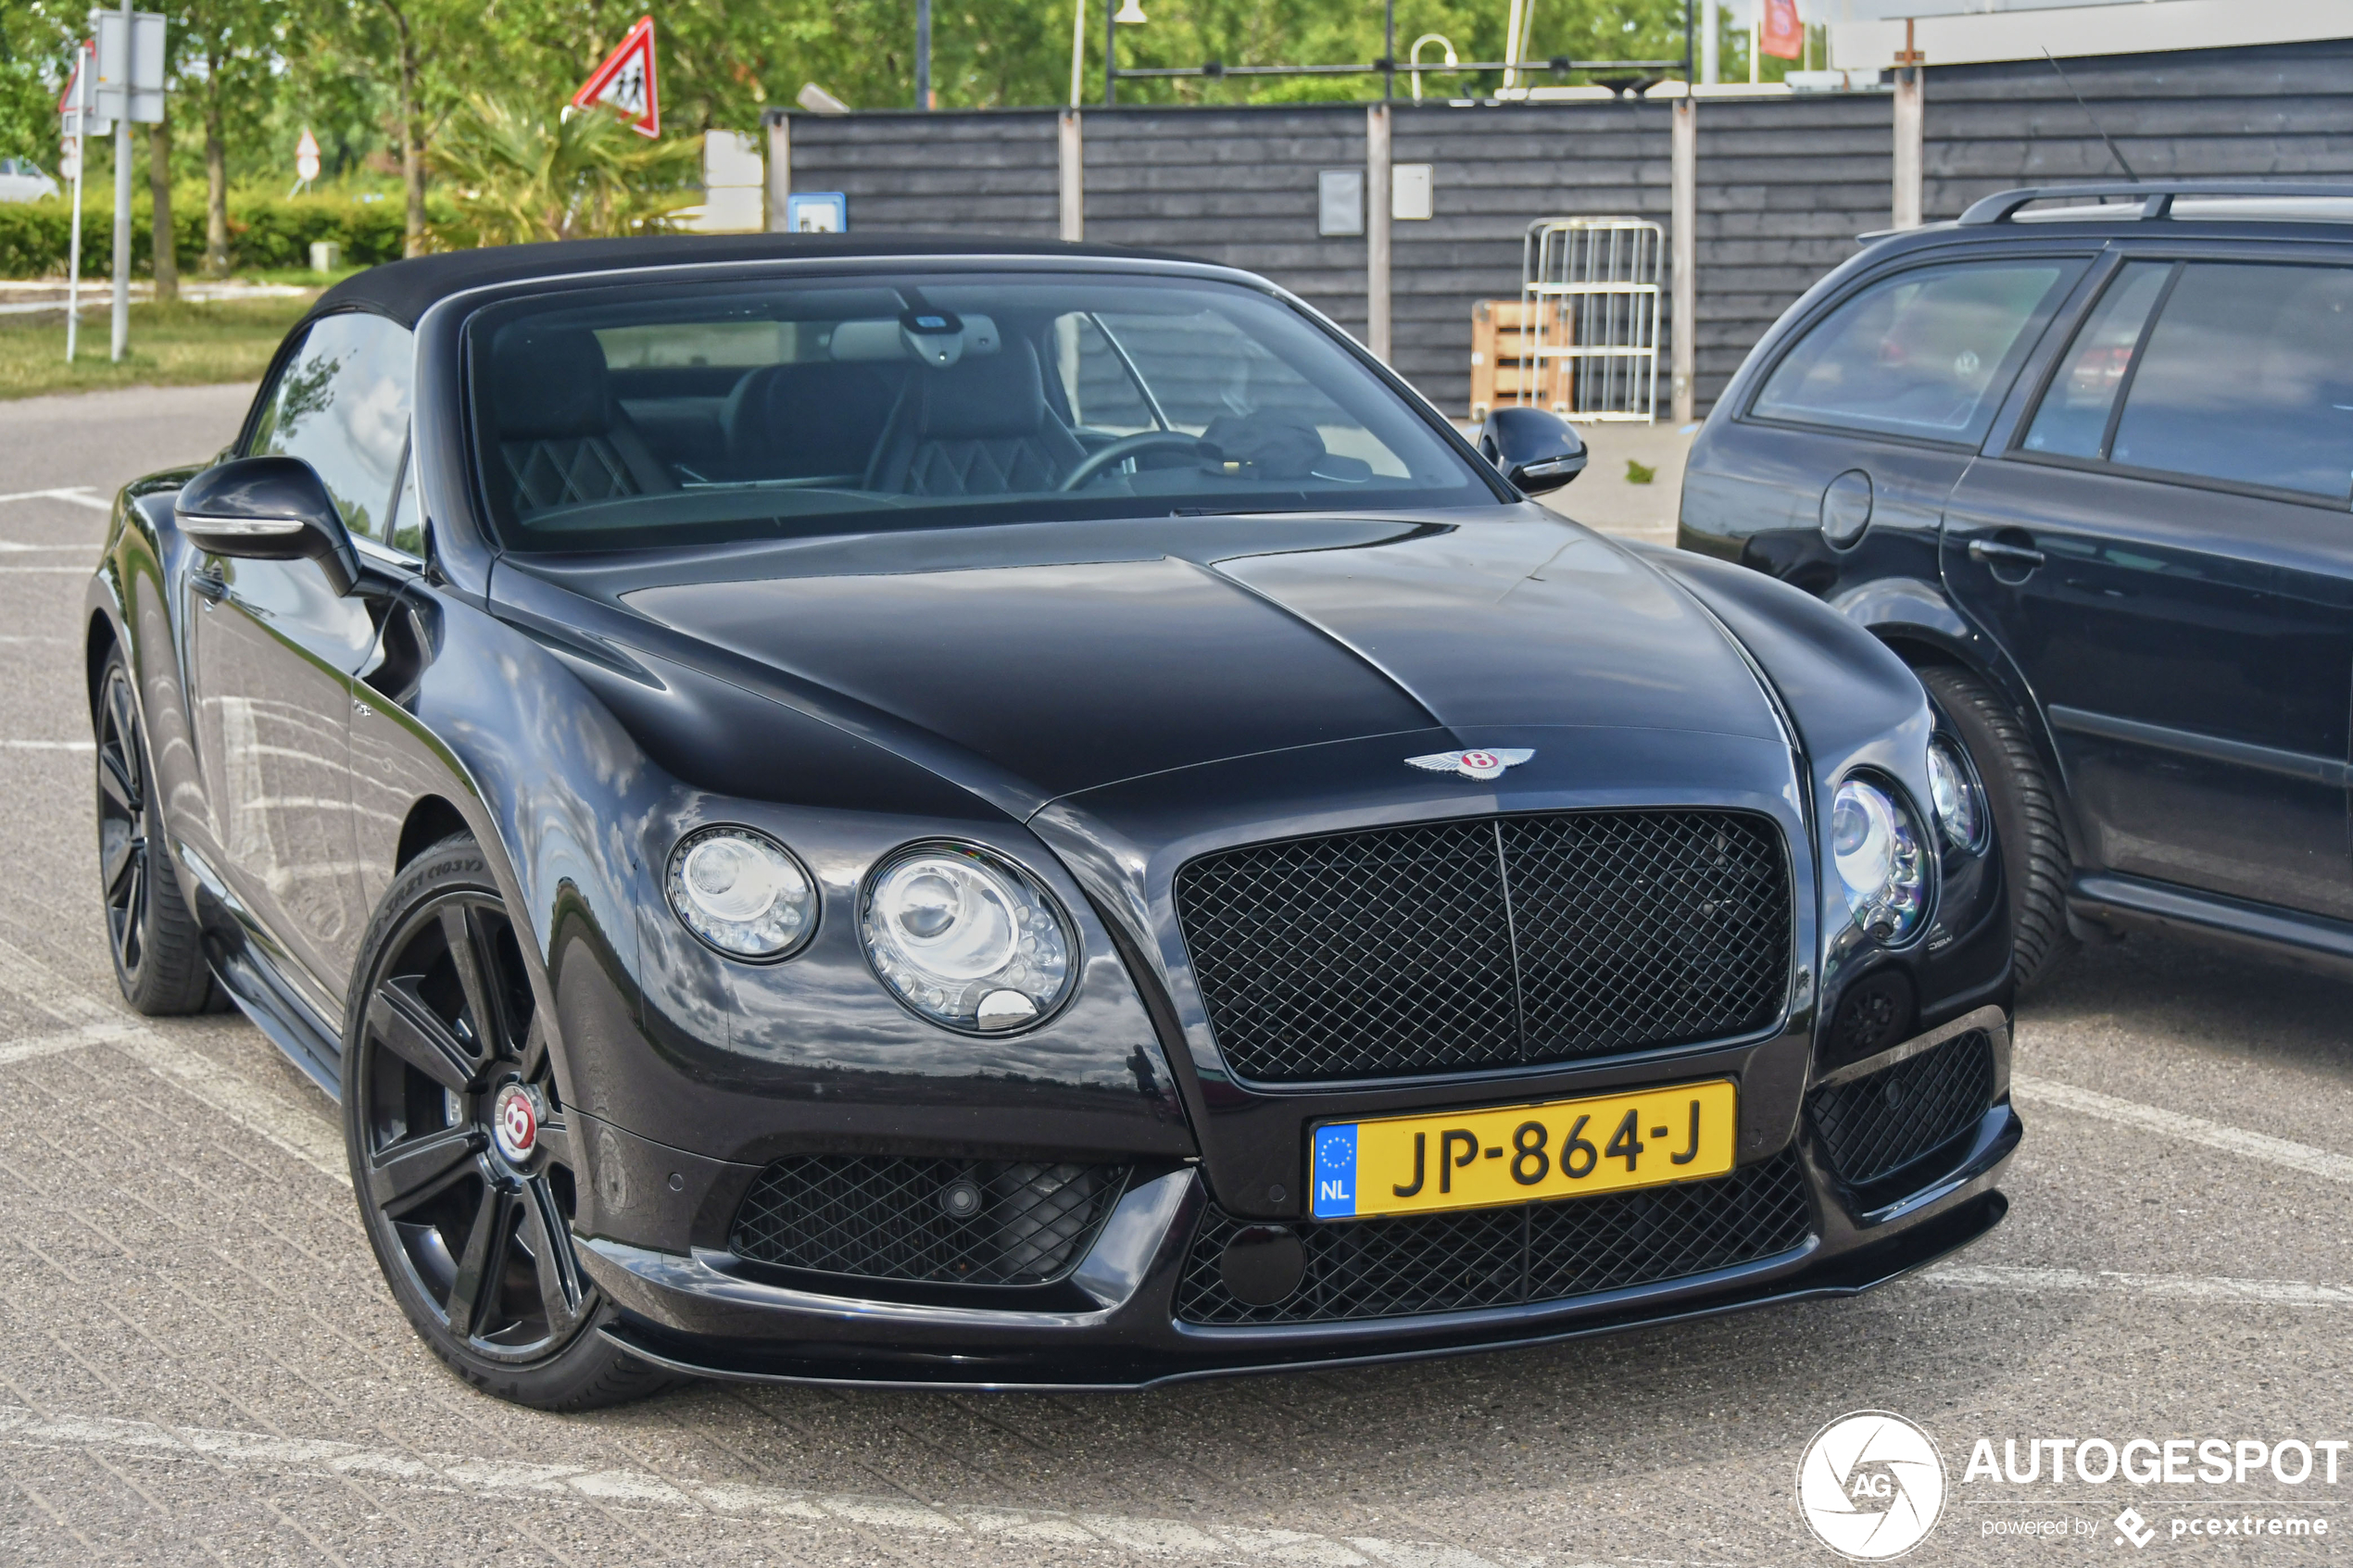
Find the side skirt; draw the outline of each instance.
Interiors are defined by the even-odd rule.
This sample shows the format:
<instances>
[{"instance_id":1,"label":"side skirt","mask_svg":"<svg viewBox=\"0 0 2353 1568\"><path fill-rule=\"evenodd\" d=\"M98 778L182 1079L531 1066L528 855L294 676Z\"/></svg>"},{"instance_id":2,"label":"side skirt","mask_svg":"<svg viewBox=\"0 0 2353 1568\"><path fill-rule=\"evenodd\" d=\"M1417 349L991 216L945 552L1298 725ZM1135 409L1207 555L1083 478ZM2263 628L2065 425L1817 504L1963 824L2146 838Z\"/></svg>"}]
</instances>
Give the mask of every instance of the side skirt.
<instances>
[{"instance_id":1,"label":"side skirt","mask_svg":"<svg viewBox=\"0 0 2353 1568\"><path fill-rule=\"evenodd\" d=\"M2115 927L2160 930L2236 948L2340 978L2353 978L2353 922L2229 897L2173 884L2112 872L2078 872L2070 892L2067 905L2075 917Z\"/></svg>"},{"instance_id":2,"label":"side skirt","mask_svg":"<svg viewBox=\"0 0 2353 1568\"><path fill-rule=\"evenodd\" d=\"M282 980L269 961L248 945L239 951L216 951L208 954L214 975L242 1012L332 1099L341 1100L341 1046L335 1033Z\"/></svg>"}]
</instances>

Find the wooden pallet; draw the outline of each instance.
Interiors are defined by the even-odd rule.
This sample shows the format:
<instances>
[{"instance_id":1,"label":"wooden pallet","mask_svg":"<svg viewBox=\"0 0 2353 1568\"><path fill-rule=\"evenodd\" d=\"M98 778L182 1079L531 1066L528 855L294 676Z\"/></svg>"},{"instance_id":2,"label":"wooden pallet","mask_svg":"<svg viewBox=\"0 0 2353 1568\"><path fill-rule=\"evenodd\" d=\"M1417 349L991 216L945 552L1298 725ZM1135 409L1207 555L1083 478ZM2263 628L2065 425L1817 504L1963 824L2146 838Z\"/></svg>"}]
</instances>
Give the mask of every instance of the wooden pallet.
<instances>
[{"instance_id":1,"label":"wooden pallet","mask_svg":"<svg viewBox=\"0 0 2353 1568\"><path fill-rule=\"evenodd\" d=\"M1535 361L1531 357L1536 311L1518 298L1479 300L1473 305L1470 419L1481 421L1495 406L1526 403L1565 411L1569 404L1573 372L1566 360ZM1572 320L1566 300L1554 303L1554 317L1544 334L1549 346L1565 346L1573 342Z\"/></svg>"}]
</instances>

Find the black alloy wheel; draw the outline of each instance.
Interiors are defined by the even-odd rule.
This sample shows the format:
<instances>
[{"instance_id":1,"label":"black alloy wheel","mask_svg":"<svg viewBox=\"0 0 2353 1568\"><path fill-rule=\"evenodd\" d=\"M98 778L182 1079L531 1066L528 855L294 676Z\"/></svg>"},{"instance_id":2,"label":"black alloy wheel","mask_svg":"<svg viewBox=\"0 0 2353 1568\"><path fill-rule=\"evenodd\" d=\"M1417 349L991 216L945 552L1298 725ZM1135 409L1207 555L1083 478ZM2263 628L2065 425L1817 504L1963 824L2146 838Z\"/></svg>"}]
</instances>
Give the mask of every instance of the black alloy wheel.
<instances>
[{"instance_id":1,"label":"black alloy wheel","mask_svg":"<svg viewBox=\"0 0 2353 1568\"><path fill-rule=\"evenodd\" d=\"M212 997L211 976L202 956L198 928L181 894L157 817L147 746L127 667L120 649L110 653L102 671L94 717L96 746L95 797L101 895L113 963L121 993L134 1009L152 1017L203 1011Z\"/></svg>"},{"instance_id":2,"label":"black alloy wheel","mask_svg":"<svg viewBox=\"0 0 2353 1568\"><path fill-rule=\"evenodd\" d=\"M650 1393L670 1379L623 1353L592 1330L606 1310L571 1246L576 1158L515 929L476 845L458 837L426 851L397 878L370 930L346 1031L345 1119L357 1198L386 1280L423 1338L459 1374L499 1397L548 1409L584 1409Z\"/></svg>"}]
</instances>

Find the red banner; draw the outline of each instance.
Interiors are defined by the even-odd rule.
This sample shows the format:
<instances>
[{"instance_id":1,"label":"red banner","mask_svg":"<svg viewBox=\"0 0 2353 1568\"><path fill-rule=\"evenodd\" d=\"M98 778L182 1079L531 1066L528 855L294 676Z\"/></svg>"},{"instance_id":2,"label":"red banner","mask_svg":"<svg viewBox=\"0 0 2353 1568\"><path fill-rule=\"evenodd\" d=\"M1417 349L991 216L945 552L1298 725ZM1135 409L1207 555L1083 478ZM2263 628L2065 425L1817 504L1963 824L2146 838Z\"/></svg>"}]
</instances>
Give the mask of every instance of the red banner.
<instances>
[{"instance_id":1,"label":"red banner","mask_svg":"<svg viewBox=\"0 0 2353 1568\"><path fill-rule=\"evenodd\" d=\"M1763 14L1759 46L1763 55L1788 60L1803 58L1806 34L1794 0L1763 0Z\"/></svg>"}]
</instances>

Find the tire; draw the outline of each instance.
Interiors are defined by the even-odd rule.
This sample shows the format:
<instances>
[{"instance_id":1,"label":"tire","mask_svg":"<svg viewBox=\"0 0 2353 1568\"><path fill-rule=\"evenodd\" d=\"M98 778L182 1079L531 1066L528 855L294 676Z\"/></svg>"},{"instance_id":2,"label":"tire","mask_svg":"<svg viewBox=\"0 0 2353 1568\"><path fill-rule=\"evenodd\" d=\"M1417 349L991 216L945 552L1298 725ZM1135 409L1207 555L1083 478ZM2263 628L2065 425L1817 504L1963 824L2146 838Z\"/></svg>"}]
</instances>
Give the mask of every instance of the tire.
<instances>
[{"instance_id":1,"label":"tire","mask_svg":"<svg viewBox=\"0 0 2353 1568\"><path fill-rule=\"evenodd\" d=\"M1985 787L2000 848L2010 907L2016 981L2022 991L2041 981L2073 949L2065 902L2072 864L2061 824L2057 795L2045 767L2015 709L1988 684L1969 671L1951 666L1930 665L1916 671L1969 755Z\"/></svg>"},{"instance_id":2,"label":"tire","mask_svg":"<svg viewBox=\"0 0 2353 1568\"><path fill-rule=\"evenodd\" d=\"M396 879L364 935L345 1024L344 1106L347 1152L361 1220L392 1293L428 1348L463 1380L497 1398L547 1411L583 1411L646 1397L673 1384L675 1375L626 1355L598 1331L614 1313L579 1268L571 1241L572 1147L513 925L478 845L462 834L444 840L415 859ZM511 1120L504 1142L492 1122L522 1098L534 1134L519 1153Z\"/></svg>"},{"instance_id":3,"label":"tire","mask_svg":"<svg viewBox=\"0 0 2353 1568\"><path fill-rule=\"evenodd\" d=\"M210 1010L217 993L200 943L198 925L183 898L157 815L152 762L134 688L121 649L111 649L102 669L94 721L96 747L95 785L101 896L116 976L122 996L135 1010L150 1016L185 1015Z\"/></svg>"}]
</instances>

